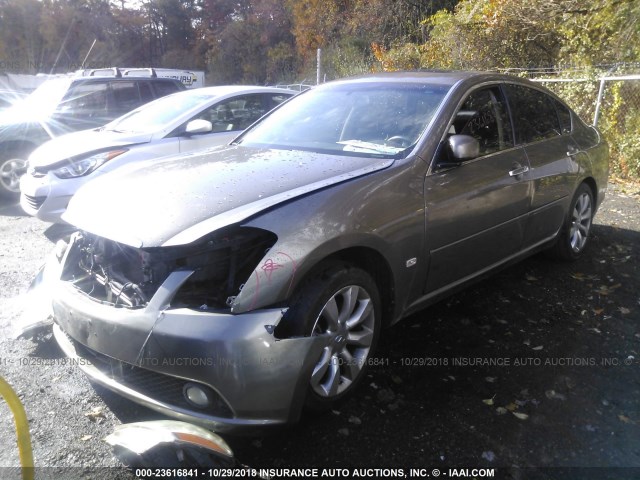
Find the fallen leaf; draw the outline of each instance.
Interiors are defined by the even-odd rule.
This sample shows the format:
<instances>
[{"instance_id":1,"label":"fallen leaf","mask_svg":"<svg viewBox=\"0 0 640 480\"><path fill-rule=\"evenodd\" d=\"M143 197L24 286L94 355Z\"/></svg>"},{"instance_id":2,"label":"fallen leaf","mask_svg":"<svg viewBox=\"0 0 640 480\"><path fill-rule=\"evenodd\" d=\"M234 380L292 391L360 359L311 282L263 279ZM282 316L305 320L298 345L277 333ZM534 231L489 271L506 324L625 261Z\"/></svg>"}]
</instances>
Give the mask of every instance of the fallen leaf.
<instances>
[{"instance_id":1,"label":"fallen leaf","mask_svg":"<svg viewBox=\"0 0 640 480\"><path fill-rule=\"evenodd\" d=\"M90 419L90 420L95 422L105 417L103 410L103 407L99 406L98 407L94 407L90 412L86 412L84 415Z\"/></svg>"},{"instance_id":2,"label":"fallen leaf","mask_svg":"<svg viewBox=\"0 0 640 480\"><path fill-rule=\"evenodd\" d=\"M526 420L530 417L527 414L523 413L515 412L513 412L511 413L519 419L522 420Z\"/></svg>"},{"instance_id":3,"label":"fallen leaf","mask_svg":"<svg viewBox=\"0 0 640 480\"><path fill-rule=\"evenodd\" d=\"M358 417L353 415L348 419L348 422L353 424L356 425L360 425L362 424L362 420Z\"/></svg>"},{"instance_id":4,"label":"fallen leaf","mask_svg":"<svg viewBox=\"0 0 640 480\"><path fill-rule=\"evenodd\" d=\"M497 379L497 377L485 377L485 380L490 383L494 383Z\"/></svg>"},{"instance_id":5,"label":"fallen leaf","mask_svg":"<svg viewBox=\"0 0 640 480\"><path fill-rule=\"evenodd\" d=\"M635 422L628 417L624 415L620 414L621 415L618 415L619 420L627 424L635 424Z\"/></svg>"},{"instance_id":6,"label":"fallen leaf","mask_svg":"<svg viewBox=\"0 0 640 480\"><path fill-rule=\"evenodd\" d=\"M566 396L562 394L555 392L555 390L548 390L545 392L545 396L549 399L564 400L562 401L566 400Z\"/></svg>"},{"instance_id":7,"label":"fallen leaf","mask_svg":"<svg viewBox=\"0 0 640 480\"><path fill-rule=\"evenodd\" d=\"M529 281L536 281L539 280L535 277L531 275L526 275L526 280Z\"/></svg>"},{"instance_id":8,"label":"fallen leaf","mask_svg":"<svg viewBox=\"0 0 640 480\"><path fill-rule=\"evenodd\" d=\"M603 285L601 285L596 292L596 293L606 296L607 295L614 292L617 288L621 287L620 283L611 286Z\"/></svg>"},{"instance_id":9,"label":"fallen leaf","mask_svg":"<svg viewBox=\"0 0 640 480\"><path fill-rule=\"evenodd\" d=\"M603 313L604 311L604 309L602 308L593 308L592 310L595 315L599 315Z\"/></svg>"},{"instance_id":10,"label":"fallen leaf","mask_svg":"<svg viewBox=\"0 0 640 480\"><path fill-rule=\"evenodd\" d=\"M541 346L533 347L532 350L537 351L543 350L544 347L540 345Z\"/></svg>"},{"instance_id":11,"label":"fallen leaf","mask_svg":"<svg viewBox=\"0 0 640 480\"><path fill-rule=\"evenodd\" d=\"M507 413L509 411L506 408L502 407L497 407L496 409L496 413L499 415L503 415Z\"/></svg>"},{"instance_id":12,"label":"fallen leaf","mask_svg":"<svg viewBox=\"0 0 640 480\"><path fill-rule=\"evenodd\" d=\"M619 310L621 314L625 315L630 313L631 311L631 310L625 307L619 307L618 311Z\"/></svg>"},{"instance_id":13,"label":"fallen leaf","mask_svg":"<svg viewBox=\"0 0 640 480\"><path fill-rule=\"evenodd\" d=\"M82 437L81 436L81 441L87 441L93 437L93 435L86 435Z\"/></svg>"},{"instance_id":14,"label":"fallen leaf","mask_svg":"<svg viewBox=\"0 0 640 480\"><path fill-rule=\"evenodd\" d=\"M482 456L482 458L490 462L492 462L494 461L496 457L493 451L484 451L481 456Z\"/></svg>"},{"instance_id":15,"label":"fallen leaf","mask_svg":"<svg viewBox=\"0 0 640 480\"><path fill-rule=\"evenodd\" d=\"M508 404L505 408L509 411L513 412L518 409L518 405L512 402L513 403Z\"/></svg>"},{"instance_id":16,"label":"fallen leaf","mask_svg":"<svg viewBox=\"0 0 640 480\"><path fill-rule=\"evenodd\" d=\"M489 398L491 399L486 399L482 400L483 403L487 405L492 406L494 405L494 401L493 398Z\"/></svg>"}]
</instances>

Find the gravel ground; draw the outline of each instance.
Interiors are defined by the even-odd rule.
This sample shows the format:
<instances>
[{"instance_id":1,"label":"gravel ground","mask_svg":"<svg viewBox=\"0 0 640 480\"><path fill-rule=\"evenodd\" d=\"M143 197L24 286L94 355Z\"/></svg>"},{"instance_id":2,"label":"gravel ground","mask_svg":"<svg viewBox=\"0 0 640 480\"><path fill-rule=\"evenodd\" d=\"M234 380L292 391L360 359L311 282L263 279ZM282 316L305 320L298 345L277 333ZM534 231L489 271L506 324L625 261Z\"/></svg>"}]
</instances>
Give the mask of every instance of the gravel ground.
<instances>
[{"instance_id":1,"label":"gravel ground","mask_svg":"<svg viewBox=\"0 0 640 480\"><path fill-rule=\"evenodd\" d=\"M357 394L338 409L319 417L304 419L300 425L259 438L228 438L240 462L259 468L309 467L326 468L432 468L577 467L633 467L616 470L594 470L600 478L640 478L640 271L640 188L611 184L605 203L596 217L589 253L574 264L557 264L539 254L407 319L382 335L375 365ZM65 468L63 478L73 476L92 478L130 478L102 440L119 423L158 418L156 414L89 383L77 368L66 364L54 341L36 342L11 339L11 331L24 306L24 292L62 230L23 215L18 205L0 207L0 374L15 388L28 411L36 466ZM0 401L0 478L16 476L19 463L10 411ZM586 471L555 469L539 478L587 478ZM46 476L47 468L36 472L37 478Z\"/></svg>"}]
</instances>

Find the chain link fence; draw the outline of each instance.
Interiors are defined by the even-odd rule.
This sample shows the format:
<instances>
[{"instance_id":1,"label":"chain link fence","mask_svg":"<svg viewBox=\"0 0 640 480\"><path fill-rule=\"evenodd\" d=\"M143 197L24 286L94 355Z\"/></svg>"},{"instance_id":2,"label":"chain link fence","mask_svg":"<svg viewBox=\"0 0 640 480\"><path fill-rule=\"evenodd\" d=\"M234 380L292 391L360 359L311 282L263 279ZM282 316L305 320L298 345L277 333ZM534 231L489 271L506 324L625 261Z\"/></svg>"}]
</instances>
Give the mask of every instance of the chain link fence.
<instances>
[{"instance_id":1,"label":"chain link fence","mask_svg":"<svg viewBox=\"0 0 640 480\"><path fill-rule=\"evenodd\" d=\"M624 178L640 179L640 75L615 76L562 78L532 78L532 80L540 83L551 90L564 100L587 122L598 126L610 145L611 157L611 169L614 174Z\"/></svg>"}]
</instances>

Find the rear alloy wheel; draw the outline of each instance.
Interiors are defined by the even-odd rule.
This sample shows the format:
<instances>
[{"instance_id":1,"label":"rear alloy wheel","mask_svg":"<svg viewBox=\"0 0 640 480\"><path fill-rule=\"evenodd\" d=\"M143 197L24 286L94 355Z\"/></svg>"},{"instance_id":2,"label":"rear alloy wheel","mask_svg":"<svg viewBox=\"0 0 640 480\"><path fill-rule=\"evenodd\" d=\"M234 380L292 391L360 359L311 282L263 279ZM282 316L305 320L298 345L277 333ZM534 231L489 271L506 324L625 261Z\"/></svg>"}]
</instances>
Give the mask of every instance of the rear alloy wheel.
<instances>
[{"instance_id":1,"label":"rear alloy wheel","mask_svg":"<svg viewBox=\"0 0 640 480\"><path fill-rule=\"evenodd\" d=\"M328 342L314 366L309 383L306 405L308 410L321 411L330 408L353 391L363 377L378 340L381 321L380 316L380 300L377 286L369 274L363 270L340 263L326 269L305 284L287 314L288 321L295 322L294 331L307 336L327 336Z\"/></svg>"},{"instance_id":2,"label":"rear alloy wheel","mask_svg":"<svg viewBox=\"0 0 640 480\"><path fill-rule=\"evenodd\" d=\"M575 260L583 253L589 241L595 205L594 205L593 194L589 186L585 184L581 184L575 194L571 204L568 217L564 226L559 235L556 243L552 248L551 252L557 257L564 260Z\"/></svg>"},{"instance_id":3,"label":"rear alloy wheel","mask_svg":"<svg viewBox=\"0 0 640 480\"><path fill-rule=\"evenodd\" d=\"M20 191L19 184L21 176L26 173L27 165L26 160L19 158L10 158L6 160L0 160L0 197L7 198L17 198Z\"/></svg>"}]
</instances>

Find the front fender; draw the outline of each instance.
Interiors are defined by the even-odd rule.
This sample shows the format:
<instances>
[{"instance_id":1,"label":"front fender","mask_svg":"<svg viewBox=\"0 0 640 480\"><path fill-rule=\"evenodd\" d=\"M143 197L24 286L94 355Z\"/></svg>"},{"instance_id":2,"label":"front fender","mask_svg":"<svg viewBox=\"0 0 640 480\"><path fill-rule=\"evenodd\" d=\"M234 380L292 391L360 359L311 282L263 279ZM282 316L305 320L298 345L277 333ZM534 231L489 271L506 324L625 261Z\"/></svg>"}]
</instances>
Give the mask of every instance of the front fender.
<instances>
[{"instance_id":1,"label":"front fender","mask_svg":"<svg viewBox=\"0 0 640 480\"><path fill-rule=\"evenodd\" d=\"M232 303L232 312L240 313L272 305L286 306L291 294L310 271L323 260L339 253L355 261L362 259L351 256L356 248L374 262L384 262L385 272L391 275L390 283L403 286L394 290L393 304L399 309L395 316L399 314L409 298L416 295L420 287L419 276L427 262L424 253L424 210L421 177L411 175L411 170L402 169L398 175L374 175L317 192L274 209L252 220L245 225L272 231L279 239L260 261ZM417 187L407 190L415 177ZM371 195L380 197L380 201L370 202Z\"/></svg>"}]
</instances>

